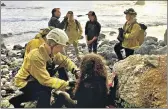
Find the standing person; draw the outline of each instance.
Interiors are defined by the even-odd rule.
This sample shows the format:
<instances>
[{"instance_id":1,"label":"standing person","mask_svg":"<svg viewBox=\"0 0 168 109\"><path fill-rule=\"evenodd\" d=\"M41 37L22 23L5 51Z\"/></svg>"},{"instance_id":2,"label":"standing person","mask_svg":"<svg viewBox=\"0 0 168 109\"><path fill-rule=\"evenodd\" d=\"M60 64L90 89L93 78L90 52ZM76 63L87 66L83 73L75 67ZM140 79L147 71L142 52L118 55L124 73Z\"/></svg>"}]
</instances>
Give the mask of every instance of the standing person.
<instances>
[{"instance_id":1,"label":"standing person","mask_svg":"<svg viewBox=\"0 0 168 109\"><path fill-rule=\"evenodd\" d=\"M51 13L52 13L52 18L51 16L49 23L48 21L48 26L51 26L56 28L63 29L64 28L66 21L67 23L68 15L66 15L61 23L60 23L59 19L61 15L60 8L54 8Z\"/></svg>"},{"instance_id":2,"label":"standing person","mask_svg":"<svg viewBox=\"0 0 168 109\"><path fill-rule=\"evenodd\" d=\"M73 44L74 48L75 48L75 52L78 59L79 59L79 54L78 45L78 41L81 37L82 35L82 31L83 33L81 25L78 20L74 19L74 15L72 11L68 11L69 16L68 21L65 26L65 31L67 34L69 38L69 45L72 44ZM66 52L67 54L67 50L66 48Z\"/></svg>"},{"instance_id":3,"label":"standing person","mask_svg":"<svg viewBox=\"0 0 168 109\"><path fill-rule=\"evenodd\" d=\"M123 59L123 57L121 53L121 49L125 49L126 54L126 58L127 57L134 54L134 50L140 46L140 42L138 40L140 36L139 36L141 33L141 28L139 24L137 22L136 17L137 13L135 12L133 8L130 8L126 10L125 9L124 14L126 14L126 20L127 20L124 26L123 27L123 41L121 41L115 45L114 49L116 54L117 54L118 59L121 60Z\"/></svg>"},{"instance_id":4,"label":"standing person","mask_svg":"<svg viewBox=\"0 0 168 109\"><path fill-rule=\"evenodd\" d=\"M17 108L21 107L20 104L27 101L38 99L37 106L37 108L49 108L50 106L51 91L52 89L61 90L65 90L66 86L70 86L74 83L73 82L65 81L58 78L52 77L50 75L46 68L46 63L48 62L52 63L53 62L63 63L59 61L64 59L64 65L62 63L62 65L72 70L76 69L76 65L69 59L64 56L60 57L55 56L54 54L61 52L66 45L68 41L68 37L64 31L57 28L52 30L48 33L46 37L47 41L39 47L34 49L30 51L24 59L22 66L18 72L15 76L14 82L17 87L23 92L22 94L12 98L8 101L12 104Z\"/></svg>"},{"instance_id":5,"label":"standing person","mask_svg":"<svg viewBox=\"0 0 168 109\"><path fill-rule=\"evenodd\" d=\"M97 17L94 11L90 11L88 14L89 21L87 21L85 28L86 41L88 45L88 50L91 54L92 50L94 53L97 53L97 45L98 37L100 33L101 27L100 23L97 21Z\"/></svg>"}]
</instances>

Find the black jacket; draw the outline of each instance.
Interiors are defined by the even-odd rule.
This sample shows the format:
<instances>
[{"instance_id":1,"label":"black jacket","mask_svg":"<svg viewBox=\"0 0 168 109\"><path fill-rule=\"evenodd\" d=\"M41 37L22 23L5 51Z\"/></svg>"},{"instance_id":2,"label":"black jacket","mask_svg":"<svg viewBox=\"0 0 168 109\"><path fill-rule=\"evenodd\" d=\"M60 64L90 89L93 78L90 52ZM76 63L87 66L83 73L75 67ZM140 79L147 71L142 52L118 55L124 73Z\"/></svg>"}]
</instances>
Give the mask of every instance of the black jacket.
<instances>
[{"instance_id":1,"label":"black jacket","mask_svg":"<svg viewBox=\"0 0 168 109\"><path fill-rule=\"evenodd\" d=\"M90 22L92 21L87 21L85 28L85 35L87 35L88 39L88 40L92 40L94 36L98 37L100 33L101 29L101 26L99 22L98 21Z\"/></svg>"},{"instance_id":2,"label":"black jacket","mask_svg":"<svg viewBox=\"0 0 168 109\"><path fill-rule=\"evenodd\" d=\"M59 18L55 17L51 17L49 23L48 21L48 26L52 26L56 28L63 29L67 21L67 18L63 18L65 19L60 23Z\"/></svg>"},{"instance_id":3,"label":"black jacket","mask_svg":"<svg viewBox=\"0 0 168 109\"><path fill-rule=\"evenodd\" d=\"M77 101L77 106L75 107L80 108L105 108L107 103L107 93L105 80L101 78L96 78L92 79L89 79L82 81L79 87L79 88L75 94L75 98Z\"/></svg>"}]
</instances>

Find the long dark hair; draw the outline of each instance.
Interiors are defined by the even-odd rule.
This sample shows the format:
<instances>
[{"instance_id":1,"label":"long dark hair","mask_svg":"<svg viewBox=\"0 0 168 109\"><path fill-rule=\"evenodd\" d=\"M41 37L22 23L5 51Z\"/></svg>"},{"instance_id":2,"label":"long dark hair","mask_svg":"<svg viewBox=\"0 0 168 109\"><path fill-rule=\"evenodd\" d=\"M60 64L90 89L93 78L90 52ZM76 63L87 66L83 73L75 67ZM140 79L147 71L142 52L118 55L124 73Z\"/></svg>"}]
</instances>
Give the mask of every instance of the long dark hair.
<instances>
[{"instance_id":1,"label":"long dark hair","mask_svg":"<svg viewBox=\"0 0 168 109\"><path fill-rule=\"evenodd\" d=\"M101 55L90 53L92 54L88 54L84 56L81 62L80 68L81 74L78 82L75 89L75 92L79 89L82 82L88 79L90 79L94 80L96 78L100 78L105 82L106 86L105 85L106 89L103 89L107 91L107 94L109 90L108 89L107 71L105 65L105 61L102 56L99 56Z\"/></svg>"}]
</instances>

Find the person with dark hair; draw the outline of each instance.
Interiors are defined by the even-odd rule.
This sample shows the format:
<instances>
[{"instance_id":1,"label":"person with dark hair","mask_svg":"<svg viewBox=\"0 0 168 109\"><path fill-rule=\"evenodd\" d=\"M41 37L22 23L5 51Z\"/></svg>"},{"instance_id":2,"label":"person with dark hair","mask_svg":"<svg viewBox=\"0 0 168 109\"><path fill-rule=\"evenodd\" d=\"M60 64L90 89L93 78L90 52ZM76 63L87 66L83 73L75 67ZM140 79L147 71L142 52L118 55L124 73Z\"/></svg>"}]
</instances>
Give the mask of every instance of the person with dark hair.
<instances>
[{"instance_id":1,"label":"person with dark hair","mask_svg":"<svg viewBox=\"0 0 168 109\"><path fill-rule=\"evenodd\" d=\"M115 45L114 49L116 54L117 54L118 60L122 60L123 58L123 57L121 53L121 49L125 49L126 57L127 57L134 54L134 50L138 48L139 48L140 45L142 41L140 41L141 36L144 36L144 32L140 32L143 31L140 26L137 22L136 17L137 14L133 8L130 8L126 10L125 9L124 14L126 14L126 20L127 20L124 26L123 25L123 29L121 28L119 28L119 31L123 33L118 34L122 36L122 37L118 38L118 39L120 42Z\"/></svg>"},{"instance_id":2,"label":"person with dark hair","mask_svg":"<svg viewBox=\"0 0 168 109\"><path fill-rule=\"evenodd\" d=\"M87 15L88 15L89 21L87 21L85 28L86 41L88 45L88 50L91 54L92 50L94 53L97 53L97 45L98 37L100 33L101 29L101 25L100 24L97 20L97 17L94 11L90 11Z\"/></svg>"},{"instance_id":3,"label":"person with dark hair","mask_svg":"<svg viewBox=\"0 0 168 109\"><path fill-rule=\"evenodd\" d=\"M75 97L77 101L77 106L75 107L82 108L105 108L107 104L107 97L109 92L107 75L107 71L105 65L104 60L100 55L94 54L86 54L88 55L84 56L81 62L80 69L81 75L75 89Z\"/></svg>"},{"instance_id":4,"label":"person with dark hair","mask_svg":"<svg viewBox=\"0 0 168 109\"><path fill-rule=\"evenodd\" d=\"M61 23L60 23L59 19L61 15L60 8L54 8L51 13L52 13L52 18L51 16L49 23L48 21L48 26L52 26L56 28L63 29L65 25L66 21L67 23L68 15L66 15Z\"/></svg>"},{"instance_id":5,"label":"person with dark hair","mask_svg":"<svg viewBox=\"0 0 168 109\"><path fill-rule=\"evenodd\" d=\"M71 108L104 108L108 105L108 101L109 88L108 83L107 72L104 61L103 57L97 54L92 53L84 56L82 59L80 67L80 76L76 84L74 91L74 97L71 99L68 95L64 93L60 93L58 96L59 100L58 101L60 105L59 106L62 107L61 105L65 105L66 107ZM76 101L78 102L75 102Z\"/></svg>"}]
</instances>

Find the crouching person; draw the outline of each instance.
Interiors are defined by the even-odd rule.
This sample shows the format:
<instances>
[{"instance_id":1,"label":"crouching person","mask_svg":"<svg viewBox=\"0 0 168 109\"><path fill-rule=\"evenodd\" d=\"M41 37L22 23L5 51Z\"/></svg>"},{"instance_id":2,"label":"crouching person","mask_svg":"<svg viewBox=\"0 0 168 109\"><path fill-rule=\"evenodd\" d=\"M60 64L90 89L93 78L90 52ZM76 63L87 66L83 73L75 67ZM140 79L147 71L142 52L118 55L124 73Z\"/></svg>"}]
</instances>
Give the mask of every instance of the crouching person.
<instances>
[{"instance_id":1,"label":"crouching person","mask_svg":"<svg viewBox=\"0 0 168 109\"><path fill-rule=\"evenodd\" d=\"M50 75L46 69L46 63L58 60L64 60L65 57L60 57L62 59L55 59L59 57L54 55L58 53L58 52L62 52L63 49L66 45L68 41L68 37L64 31L56 28L56 29L51 30L47 35L47 39L46 43L42 44L41 46L30 51L24 59L22 66L16 75L14 81L16 86L23 92L22 94L12 98L8 101L16 108L23 107L20 105L22 102L26 102L32 100L38 100L37 104L37 108L49 108L50 106L51 91L52 89L61 90L65 91L65 88L71 84L71 82L62 80L58 78L52 77ZM75 67L74 63L72 62L67 58L65 62L66 63L71 62L71 65L69 65L69 69L74 69L73 66Z\"/></svg>"},{"instance_id":2,"label":"crouching person","mask_svg":"<svg viewBox=\"0 0 168 109\"><path fill-rule=\"evenodd\" d=\"M122 60L123 58L122 54L121 53L121 49L125 49L126 57L127 57L134 54L134 50L137 48L139 48L140 44L139 40L138 40L140 36L139 37L141 29L141 28L139 24L137 22L136 17L137 13L133 10L135 9L129 8L128 10L124 11L124 14L126 14L126 20L127 20L124 26L123 27L123 34L120 35L123 35L123 38L119 38L120 42L116 44L114 48L115 52L116 53L119 60Z\"/></svg>"},{"instance_id":3,"label":"crouching person","mask_svg":"<svg viewBox=\"0 0 168 109\"><path fill-rule=\"evenodd\" d=\"M71 99L68 95L64 93L60 93L59 98L59 104L65 105L66 107L71 108L77 107L78 108L105 108L108 103L107 102L109 90L108 86L107 73L106 67L102 57L96 54L91 53L93 54L88 54L85 56L83 58L81 62L80 71L80 77L76 85L74 92L74 97ZM78 102L75 102L76 101Z\"/></svg>"}]
</instances>

